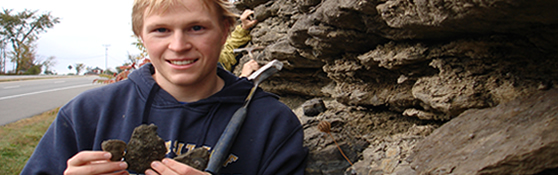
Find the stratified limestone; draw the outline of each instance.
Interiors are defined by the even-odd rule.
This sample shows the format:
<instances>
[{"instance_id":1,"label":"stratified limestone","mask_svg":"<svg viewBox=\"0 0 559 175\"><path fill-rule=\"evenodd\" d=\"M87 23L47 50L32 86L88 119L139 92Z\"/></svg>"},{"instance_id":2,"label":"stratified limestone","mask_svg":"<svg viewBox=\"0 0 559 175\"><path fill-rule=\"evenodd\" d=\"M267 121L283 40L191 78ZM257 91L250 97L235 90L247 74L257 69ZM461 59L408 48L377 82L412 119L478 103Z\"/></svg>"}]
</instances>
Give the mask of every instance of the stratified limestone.
<instances>
[{"instance_id":1,"label":"stratified limestone","mask_svg":"<svg viewBox=\"0 0 559 175\"><path fill-rule=\"evenodd\" d=\"M524 1L520 0L353 0L240 0L235 2L237 8L241 11L247 8L255 10L255 17L260 21L251 31L252 41L248 46L267 46L264 50L255 53L256 61L263 64L276 58L285 64L285 69L267 80L260 87L281 96L283 101L294 96L305 99L321 98L334 100L341 107L333 107L326 103L327 109L313 117L305 117L303 108L295 109L305 128L305 143L309 148L309 158L307 174L342 174L349 165L330 152L330 145L322 143L320 134L312 129L320 120L327 119L331 122L334 135L340 143L355 146L351 138L366 140L371 146L364 151L358 146L356 157L348 156L353 160L358 160L354 168L361 174L414 173L407 158L413 146L438 127L467 111L473 109L493 108L519 98L531 96L541 91L557 88L557 30L557 0ZM400 156L386 157L386 148L382 145L401 146ZM246 55L240 59L240 65L251 59ZM237 66L234 72L239 74L242 66Z\"/></svg>"}]
</instances>

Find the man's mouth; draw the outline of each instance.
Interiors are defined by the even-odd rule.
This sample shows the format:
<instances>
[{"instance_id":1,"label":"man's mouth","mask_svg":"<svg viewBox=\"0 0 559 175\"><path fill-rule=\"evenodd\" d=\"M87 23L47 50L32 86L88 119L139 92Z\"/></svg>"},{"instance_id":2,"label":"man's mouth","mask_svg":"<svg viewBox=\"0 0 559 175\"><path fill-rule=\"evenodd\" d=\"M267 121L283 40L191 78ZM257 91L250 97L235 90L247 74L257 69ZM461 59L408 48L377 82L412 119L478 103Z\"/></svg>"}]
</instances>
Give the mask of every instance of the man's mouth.
<instances>
[{"instance_id":1,"label":"man's mouth","mask_svg":"<svg viewBox=\"0 0 559 175\"><path fill-rule=\"evenodd\" d=\"M197 61L199 59L195 59L193 60L169 60L168 62L172 63L170 64L181 66L191 64Z\"/></svg>"}]
</instances>

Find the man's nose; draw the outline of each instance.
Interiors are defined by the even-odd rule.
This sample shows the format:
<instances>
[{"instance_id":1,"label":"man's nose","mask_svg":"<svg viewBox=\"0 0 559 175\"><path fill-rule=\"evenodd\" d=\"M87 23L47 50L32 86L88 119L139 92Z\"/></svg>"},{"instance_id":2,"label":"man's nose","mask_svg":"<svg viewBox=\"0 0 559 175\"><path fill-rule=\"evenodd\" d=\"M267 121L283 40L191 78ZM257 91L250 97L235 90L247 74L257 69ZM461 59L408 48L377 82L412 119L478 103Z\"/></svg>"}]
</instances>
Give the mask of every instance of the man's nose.
<instances>
[{"instance_id":1,"label":"man's nose","mask_svg":"<svg viewBox=\"0 0 559 175\"><path fill-rule=\"evenodd\" d=\"M174 34L169 45L169 49L175 52L179 52L188 50L192 48L192 45L187 35L186 35L182 33L178 32Z\"/></svg>"}]
</instances>

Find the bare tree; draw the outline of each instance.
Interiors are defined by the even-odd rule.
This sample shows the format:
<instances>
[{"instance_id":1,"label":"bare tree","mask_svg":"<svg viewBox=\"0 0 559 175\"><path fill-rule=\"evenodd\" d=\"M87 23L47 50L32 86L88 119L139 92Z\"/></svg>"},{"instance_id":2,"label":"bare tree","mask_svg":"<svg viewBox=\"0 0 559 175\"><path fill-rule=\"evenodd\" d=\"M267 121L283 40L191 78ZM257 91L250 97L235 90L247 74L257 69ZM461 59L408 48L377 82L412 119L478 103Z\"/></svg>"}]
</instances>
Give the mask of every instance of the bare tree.
<instances>
[{"instance_id":1,"label":"bare tree","mask_svg":"<svg viewBox=\"0 0 559 175\"><path fill-rule=\"evenodd\" d=\"M44 73L47 74L53 74L55 73L51 70L49 69L52 67L56 64L55 58L54 56L50 56L52 57L48 57L45 61L43 61L41 65L44 67Z\"/></svg>"}]
</instances>

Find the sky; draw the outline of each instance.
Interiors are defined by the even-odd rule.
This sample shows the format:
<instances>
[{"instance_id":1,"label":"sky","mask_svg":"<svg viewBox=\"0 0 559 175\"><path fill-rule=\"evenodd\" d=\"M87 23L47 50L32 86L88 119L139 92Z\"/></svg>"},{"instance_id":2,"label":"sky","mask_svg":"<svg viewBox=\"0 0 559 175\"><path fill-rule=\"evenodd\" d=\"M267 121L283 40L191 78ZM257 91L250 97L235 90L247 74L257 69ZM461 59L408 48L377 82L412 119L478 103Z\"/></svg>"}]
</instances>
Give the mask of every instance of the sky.
<instances>
[{"instance_id":1,"label":"sky","mask_svg":"<svg viewBox=\"0 0 559 175\"><path fill-rule=\"evenodd\" d=\"M51 56L55 57L55 65L50 69L59 74L75 73L75 69L69 70L68 68L69 64L73 66L77 63L83 63L87 67L98 67L102 69L108 68L113 70L117 67L125 63L128 58L128 54L136 55L141 52L131 44L137 40L132 36L133 34L131 27L131 12L133 0L95 0L91 1L73 0L0 0L0 9L13 9L12 15L25 9L34 10L38 10L37 14L42 14L50 12L52 16L60 18L60 23L56 24L45 32L40 34L36 49L38 59L44 60ZM12 63L7 63L7 70L12 70L14 67Z\"/></svg>"}]
</instances>

